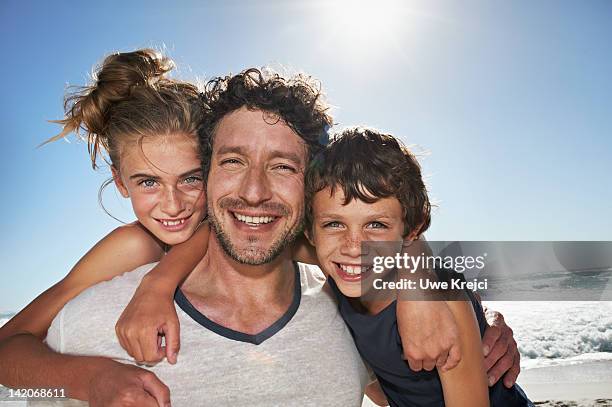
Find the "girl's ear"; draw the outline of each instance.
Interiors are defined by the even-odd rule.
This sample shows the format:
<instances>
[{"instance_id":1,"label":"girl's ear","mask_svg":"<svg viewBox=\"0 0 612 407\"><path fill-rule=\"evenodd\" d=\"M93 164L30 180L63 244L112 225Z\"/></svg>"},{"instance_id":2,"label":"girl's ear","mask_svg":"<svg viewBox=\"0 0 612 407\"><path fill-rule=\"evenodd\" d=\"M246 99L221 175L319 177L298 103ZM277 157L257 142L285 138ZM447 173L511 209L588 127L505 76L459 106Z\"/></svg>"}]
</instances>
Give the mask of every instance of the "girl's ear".
<instances>
[{"instance_id":1,"label":"girl's ear","mask_svg":"<svg viewBox=\"0 0 612 407\"><path fill-rule=\"evenodd\" d=\"M121 195L125 198L129 198L129 194L128 190L122 180L119 172L116 168L115 166L111 166L111 170L114 182Z\"/></svg>"}]
</instances>

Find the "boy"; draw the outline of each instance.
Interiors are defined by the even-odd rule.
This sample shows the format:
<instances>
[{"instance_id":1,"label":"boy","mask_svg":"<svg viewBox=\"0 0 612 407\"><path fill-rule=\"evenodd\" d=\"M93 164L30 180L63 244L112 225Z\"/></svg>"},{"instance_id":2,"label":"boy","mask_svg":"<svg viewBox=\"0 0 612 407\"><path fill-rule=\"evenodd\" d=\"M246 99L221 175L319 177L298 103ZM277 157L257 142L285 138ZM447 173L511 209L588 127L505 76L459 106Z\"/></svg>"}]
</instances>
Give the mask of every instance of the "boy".
<instances>
[{"instance_id":1,"label":"boy","mask_svg":"<svg viewBox=\"0 0 612 407\"><path fill-rule=\"evenodd\" d=\"M329 283L339 301L340 313L349 327L361 355L373 370L391 406L427 405L436 406L498 406L527 406L532 405L517 385L509 389L499 383L487 390L487 386L480 340L486 325L482 308L471 293L466 293L471 301L453 301L448 303L459 327L463 357L458 366L449 372L413 372L402 358L401 341L398 334L395 296L389 295L384 298L372 298L370 289L373 276L372 267L362 266L362 241L399 242L415 239L426 230L430 222L430 205L422 178L420 167L414 156L393 137L370 129L353 128L343 131L313 162L309 168L305 178L306 200L307 237L316 248L318 261L324 272L331 277ZM436 270L439 278L448 278L448 272Z\"/></svg>"}]
</instances>

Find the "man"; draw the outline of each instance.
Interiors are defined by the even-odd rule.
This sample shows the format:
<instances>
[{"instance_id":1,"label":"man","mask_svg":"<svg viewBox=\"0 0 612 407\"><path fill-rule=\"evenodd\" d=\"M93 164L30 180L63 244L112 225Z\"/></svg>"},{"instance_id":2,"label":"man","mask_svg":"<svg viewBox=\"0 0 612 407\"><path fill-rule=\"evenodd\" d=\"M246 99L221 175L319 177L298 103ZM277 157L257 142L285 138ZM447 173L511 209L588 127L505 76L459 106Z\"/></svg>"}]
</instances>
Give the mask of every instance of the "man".
<instances>
[{"instance_id":1,"label":"man","mask_svg":"<svg viewBox=\"0 0 612 407\"><path fill-rule=\"evenodd\" d=\"M301 230L304 204L303 173L310 159L322 144L321 136L332 123L315 87L304 76L290 79L249 70L233 77L219 78L209 84L207 98L210 111L202 133L202 152L207 185L208 209L213 229L206 256L177 292L182 340L181 359L177 365L159 364L149 370L117 362L128 358L115 339L113 325L149 266L91 288L65 307L50 329L48 341L53 349L69 354L96 356L72 356L53 352L32 338L24 336L15 340L17 347L28 347L31 357L27 360L12 360L20 387L57 387L66 389L70 397L89 401L91 405L168 405L169 385L174 405L359 405L366 382L365 370L334 304L315 269L292 264L288 246Z\"/></svg>"}]
</instances>

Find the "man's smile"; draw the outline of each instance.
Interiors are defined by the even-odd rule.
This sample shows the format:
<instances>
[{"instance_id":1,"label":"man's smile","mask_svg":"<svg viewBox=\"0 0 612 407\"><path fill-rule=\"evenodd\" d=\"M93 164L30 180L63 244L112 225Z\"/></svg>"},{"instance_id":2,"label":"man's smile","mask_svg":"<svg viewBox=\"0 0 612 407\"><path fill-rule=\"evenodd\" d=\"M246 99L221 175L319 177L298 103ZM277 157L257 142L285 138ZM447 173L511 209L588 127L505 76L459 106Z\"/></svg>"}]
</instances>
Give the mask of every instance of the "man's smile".
<instances>
[{"instance_id":1,"label":"man's smile","mask_svg":"<svg viewBox=\"0 0 612 407\"><path fill-rule=\"evenodd\" d=\"M268 213L246 212L241 211L239 212L229 210L228 212L232 215L233 222L239 230L246 230L251 232L256 231L264 232L272 230L281 218L281 216Z\"/></svg>"}]
</instances>

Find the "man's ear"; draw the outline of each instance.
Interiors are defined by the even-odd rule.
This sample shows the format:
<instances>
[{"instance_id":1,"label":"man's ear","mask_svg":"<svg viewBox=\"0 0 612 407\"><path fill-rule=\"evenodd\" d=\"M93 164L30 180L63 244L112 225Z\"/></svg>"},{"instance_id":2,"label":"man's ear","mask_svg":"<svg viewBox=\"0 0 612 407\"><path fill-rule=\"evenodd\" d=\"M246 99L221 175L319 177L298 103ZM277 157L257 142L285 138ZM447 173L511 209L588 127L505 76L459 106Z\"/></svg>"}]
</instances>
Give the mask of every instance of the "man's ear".
<instances>
[{"instance_id":1,"label":"man's ear","mask_svg":"<svg viewBox=\"0 0 612 407\"><path fill-rule=\"evenodd\" d=\"M125 198L129 198L129 194L128 190L122 180L119 172L116 168L115 166L111 166L111 169L113 180L115 184L121 195Z\"/></svg>"}]
</instances>

